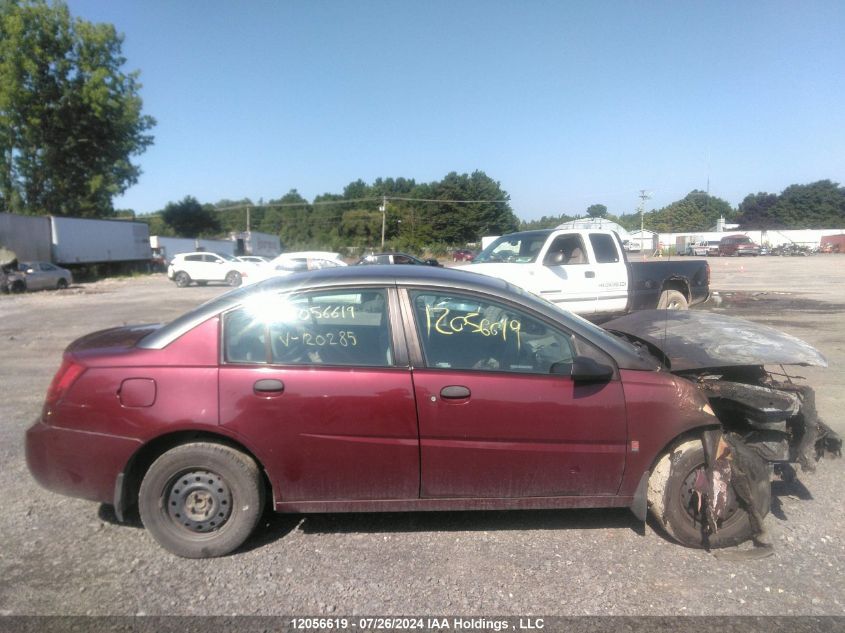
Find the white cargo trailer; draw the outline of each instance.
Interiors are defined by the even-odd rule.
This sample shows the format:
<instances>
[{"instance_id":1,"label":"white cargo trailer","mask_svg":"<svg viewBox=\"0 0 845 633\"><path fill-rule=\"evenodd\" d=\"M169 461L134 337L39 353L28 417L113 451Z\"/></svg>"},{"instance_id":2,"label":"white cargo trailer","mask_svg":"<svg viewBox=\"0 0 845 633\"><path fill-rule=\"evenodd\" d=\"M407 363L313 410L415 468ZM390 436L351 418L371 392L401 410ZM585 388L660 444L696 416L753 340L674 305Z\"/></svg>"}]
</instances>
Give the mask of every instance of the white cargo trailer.
<instances>
[{"instance_id":1,"label":"white cargo trailer","mask_svg":"<svg viewBox=\"0 0 845 633\"><path fill-rule=\"evenodd\" d=\"M6 213L0 213L0 246L14 252L19 261L51 261L51 228L49 216L28 216Z\"/></svg>"},{"instance_id":2,"label":"white cargo trailer","mask_svg":"<svg viewBox=\"0 0 845 633\"><path fill-rule=\"evenodd\" d=\"M112 220L76 218L51 216L53 262L61 264L88 264L114 262L149 261L151 257L149 230L147 223L124 220Z\"/></svg>"},{"instance_id":3,"label":"white cargo trailer","mask_svg":"<svg viewBox=\"0 0 845 633\"><path fill-rule=\"evenodd\" d=\"M154 262L167 264L176 254L197 251L202 251L233 255L235 250L235 242L231 240L221 240L201 238L186 238L162 236L150 236L150 246L152 250Z\"/></svg>"},{"instance_id":4,"label":"white cargo trailer","mask_svg":"<svg viewBox=\"0 0 845 633\"><path fill-rule=\"evenodd\" d=\"M262 256L270 258L274 258L281 253L281 246L279 236L253 231L249 231L231 235L235 245L235 254L239 255L247 255Z\"/></svg>"}]
</instances>

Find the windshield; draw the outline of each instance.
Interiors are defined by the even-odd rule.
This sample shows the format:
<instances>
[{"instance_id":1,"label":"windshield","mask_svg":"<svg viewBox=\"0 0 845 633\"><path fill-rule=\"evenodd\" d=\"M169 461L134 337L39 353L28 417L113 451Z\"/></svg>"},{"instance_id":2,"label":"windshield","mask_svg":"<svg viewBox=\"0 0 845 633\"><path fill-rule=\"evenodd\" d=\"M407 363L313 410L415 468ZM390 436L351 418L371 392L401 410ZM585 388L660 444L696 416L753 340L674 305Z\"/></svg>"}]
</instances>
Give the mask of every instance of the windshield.
<instances>
[{"instance_id":1,"label":"windshield","mask_svg":"<svg viewBox=\"0 0 845 633\"><path fill-rule=\"evenodd\" d=\"M487 247L475 258L474 263L492 263L496 262L519 263L531 263L535 261L551 231L528 231L500 237Z\"/></svg>"}]
</instances>

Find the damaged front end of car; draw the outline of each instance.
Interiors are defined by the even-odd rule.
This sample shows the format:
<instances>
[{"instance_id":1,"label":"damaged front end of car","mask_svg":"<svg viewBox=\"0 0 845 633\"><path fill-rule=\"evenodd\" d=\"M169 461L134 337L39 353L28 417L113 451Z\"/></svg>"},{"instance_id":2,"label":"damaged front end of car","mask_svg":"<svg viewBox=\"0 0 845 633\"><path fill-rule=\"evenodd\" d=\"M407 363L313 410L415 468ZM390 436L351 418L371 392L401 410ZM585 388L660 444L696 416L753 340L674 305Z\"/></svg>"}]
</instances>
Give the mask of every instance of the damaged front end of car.
<instances>
[{"instance_id":1,"label":"damaged front end of car","mask_svg":"<svg viewBox=\"0 0 845 633\"><path fill-rule=\"evenodd\" d=\"M692 382L707 399L721 424L721 429L704 431L701 438L707 465L690 483L692 510L701 512L702 546L707 547L709 537L718 532L720 523L737 501L746 510L755 542L759 545L769 545L762 519L768 511L771 475L774 469L787 478L794 476L793 464L797 464L803 472L813 472L820 458L841 456L842 439L817 416L815 391L790 369L799 366L827 367L826 360L817 350L803 341L767 326L715 313L700 311L654 311L634 313L604 324L604 328L643 347L662 360L669 372Z\"/></svg>"}]
</instances>

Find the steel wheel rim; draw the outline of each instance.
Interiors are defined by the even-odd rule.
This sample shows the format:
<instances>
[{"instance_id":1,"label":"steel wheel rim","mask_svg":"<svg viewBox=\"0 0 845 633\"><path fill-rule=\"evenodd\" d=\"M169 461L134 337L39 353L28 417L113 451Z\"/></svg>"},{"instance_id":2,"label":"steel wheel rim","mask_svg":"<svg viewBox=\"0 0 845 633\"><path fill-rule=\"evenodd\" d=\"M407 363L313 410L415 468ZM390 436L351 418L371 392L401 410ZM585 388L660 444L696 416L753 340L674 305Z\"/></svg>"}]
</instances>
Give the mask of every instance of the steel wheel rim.
<instances>
[{"instance_id":1,"label":"steel wheel rim","mask_svg":"<svg viewBox=\"0 0 845 633\"><path fill-rule=\"evenodd\" d=\"M215 472L203 469L187 470L172 478L165 489L164 500L168 517L174 525L190 533L199 535L219 530L226 524L232 513L232 495L230 487L224 479Z\"/></svg>"}]
</instances>

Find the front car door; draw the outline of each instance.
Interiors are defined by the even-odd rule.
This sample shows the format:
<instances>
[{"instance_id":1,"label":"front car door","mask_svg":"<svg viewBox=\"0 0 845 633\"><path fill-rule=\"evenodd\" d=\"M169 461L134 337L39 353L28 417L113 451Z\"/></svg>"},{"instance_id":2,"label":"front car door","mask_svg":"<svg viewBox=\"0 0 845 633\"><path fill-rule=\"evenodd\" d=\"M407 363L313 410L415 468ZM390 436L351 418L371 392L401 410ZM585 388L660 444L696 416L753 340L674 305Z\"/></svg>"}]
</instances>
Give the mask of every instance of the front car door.
<instances>
[{"instance_id":1,"label":"front car door","mask_svg":"<svg viewBox=\"0 0 845 633\"><path fill-rule=\"evenodd\" d=\"M619 378L599 384L576 384L569 375L552 374L552 367L564 371L576 354L588 352L612 365L610 358L566 331L521 308L483 296L440 290L409 290L403 297L407 319L416 323L410 333L412 355L421 354L414 363L413 379L420 427L421 495L428 498L471 497L504 498L531 496L608 495L616 494L624 471L627 434L624 395Z\"/></svg>"},{"instance_id":2,"label":"front car door","mask_svg":"<svg viewBox=\"0 0 845 633\"><path fill-rule=\"evenodd\" d=\"M222 350L219 382L221 422L260 453L280 502L350 500L411 499L419 497L419 450L416 411L401 322L394 323L391 315L398 315L396 292L393 288L346 288L337 290L316 290L294 294L258 296L253 302L230 311L223 315Z\"/></svg>"},{"instance_id":3,"label":"front car door","mask_svg":"<svg viewBox=\"0 0 845 633\"><path fill-rule=\"evenodd\" d=\"M587 247L579 233L568 233L556 236L540 254L541 265L537 270L537 279L535 283L538 290L534 292L549 301L578 314L592 314L596 312L597 290L595 266L590 263Z\"/></svg>"}]
</instances>

